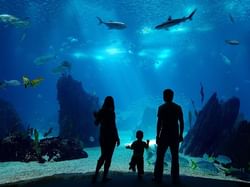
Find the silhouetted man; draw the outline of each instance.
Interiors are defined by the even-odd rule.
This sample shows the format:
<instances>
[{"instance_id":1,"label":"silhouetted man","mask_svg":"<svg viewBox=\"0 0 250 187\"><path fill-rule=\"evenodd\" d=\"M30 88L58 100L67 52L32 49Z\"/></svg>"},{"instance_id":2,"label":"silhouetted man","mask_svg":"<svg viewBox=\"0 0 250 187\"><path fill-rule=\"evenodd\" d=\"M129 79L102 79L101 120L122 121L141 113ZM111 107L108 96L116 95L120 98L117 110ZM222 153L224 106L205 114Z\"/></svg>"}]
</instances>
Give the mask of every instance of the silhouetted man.
<instances>
[{"instance_id":1,"label":"silhouetted man","mask_svg":"<svg viewBox=\"0 0 250 187\"><path fill-rule=\"evenodd\" d=\"M161 105L158 109L157 133L156 139L157 149L157 155L154 172L154 181L160 183L162 180L164 159L165 153L168 147L170 147L172 161L171 166L171 174L173 183L179 183L179 159L178 155L179 147L179 142L183 141L183 129L184 131L183 113L181 107L172 101L173 101L174 92L170 89L166 89L163 93L163 98L165 103Z\"/></svg>"}]
</instances>

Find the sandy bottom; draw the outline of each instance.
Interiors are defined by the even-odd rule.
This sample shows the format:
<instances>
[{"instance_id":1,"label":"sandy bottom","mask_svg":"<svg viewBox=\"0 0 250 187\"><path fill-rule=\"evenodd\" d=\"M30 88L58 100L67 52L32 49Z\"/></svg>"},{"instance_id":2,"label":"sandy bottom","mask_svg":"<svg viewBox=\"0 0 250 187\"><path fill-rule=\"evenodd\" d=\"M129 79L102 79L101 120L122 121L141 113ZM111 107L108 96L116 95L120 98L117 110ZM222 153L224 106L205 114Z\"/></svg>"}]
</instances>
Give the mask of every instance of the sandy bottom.
<instances>
[{"instance_id":1,"label":"sandy bottom","mask_svg":"<svg viewBox=\"0 0 250 187\"><path fill-rule=\"evenodd\" d=\"M58 175L63 174L74 174L80 175L90 173L94 171L97 160L100 152L99 147L94 148L85 148L89 156L88 158L68 161L56 162L49 162L42 164L35 162L26 163L18 162L10 162L0 163L0 184L6 184L20 182L35 179ZM113 157L112 164L110 170L118 172L129 172L128 165L132 152L126 149L123 144L116 149ZM191 167L182 167L181 165L180 172L182 176L189 176L206 178L213 179L218 179L234 181L241 181L231 177L227 177L222 173L218 173L215 175L208 174L199 170L192 170ZM145 172L152 173L154 166L145 162ZM169 174L170 167L168 164L165 168L164 174Z\"/></svg>"}]
</instances>

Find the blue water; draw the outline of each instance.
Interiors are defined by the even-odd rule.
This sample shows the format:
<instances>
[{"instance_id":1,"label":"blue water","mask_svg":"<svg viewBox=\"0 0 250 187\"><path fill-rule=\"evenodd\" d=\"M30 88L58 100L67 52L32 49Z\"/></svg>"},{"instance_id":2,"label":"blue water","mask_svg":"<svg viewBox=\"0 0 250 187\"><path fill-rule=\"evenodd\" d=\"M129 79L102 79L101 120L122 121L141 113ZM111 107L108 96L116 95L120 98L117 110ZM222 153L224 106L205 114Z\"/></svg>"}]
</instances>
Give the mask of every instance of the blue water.
<instances>
[{"instance_id":1,"label":"blue water","mask_svg":"<svg viewBox=\"0 0 250 187\"><path fill-rule=\"evenodd\" d=\"M191 99L193 99L198 109L202 108L200 92L200 83L204 85L205 97L205 103L212 93L217 92L220 99L225 100L233 96L239 97L241 101L240 110L248 120L250 116L250 102L249 98L250 92L250 44L250 0L223 0L219 1L171 0L80 0L0 0L0 14L10 14L22 19L27 19L30 23L29 27L21 28L0 23L0 80L20 80L23 74L31 78L43 77L44 81L36 87L26 89L22 86L9 87L5 89L0 89L0 97L9 101L14 105L24 122L40 129L46 129L51 126L57 127L59 105L57 99L56 83L61 74L55 74L51 71L66 59L72 64L71 74L74 79L81 81L84 88L87 92L98 95L101 102L106 95L112 95L115 99L118 124L120 119L128 117L130 122L127 126L132 127L138 124L145 107L155 108L155 117L158 105L162 102L162 90L170 86L175 92L175 101L183 106L184 114L187 121L188 111L192 109ZM166 30L154 30L155 26L163 22L170 16L174 18L181 18L190 14L196 8L198 9L192 20ZM120 21L127 24L127 28L123 30L110 30L104 25L98 25L97 15L105 21ZM41 65L36 65L33 60L44 55L54 55L55 58ZM224 43L229 39L234 39L240 41L240 45L235 46ZM232 22L229 15L233 17Z\"/></svg>"}]
</instances>

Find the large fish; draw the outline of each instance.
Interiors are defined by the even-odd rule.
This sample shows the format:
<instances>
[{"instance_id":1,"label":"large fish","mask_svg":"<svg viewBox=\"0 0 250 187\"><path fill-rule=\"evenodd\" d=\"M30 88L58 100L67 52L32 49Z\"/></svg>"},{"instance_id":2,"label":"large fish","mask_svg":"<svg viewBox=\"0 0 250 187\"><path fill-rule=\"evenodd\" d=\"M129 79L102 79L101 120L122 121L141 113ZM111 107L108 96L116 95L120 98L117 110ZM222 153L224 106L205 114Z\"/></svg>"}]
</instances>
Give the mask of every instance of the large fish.
<instances>
[{"instance_id":1,"label":"large fish","mask_svg":"<svg viewBox=\"0 0 250 187\"><path fill-rule=\"evenodd\" d=\"M156 26L155 25L155 29L159 30L164 29L168 30L169 28L179 24L188 20L190 20L191 21L193 16L197 10L196 8L189 16L181 18L176 19L172 19L170 15L168 19L168 20Z\"/></svg>"},{"instance_id":2,"label":"large fish","mask_svg":"<svg viewBox=\"0 0 250 187\"><path fill-rule=\"evenodd\" d=\"M68 62L68 61L64 61L61 63L62 64L56 67L51 71L54 73L65 73L70 72L71 68L71 63Z\"/></svg>"},{"instance_id":3,"label":"large fish","mask_svg":"<svg viewBox=\"0 0 250 187\"><path fill-rule=\"evenodd\" d=\"M5 89L6 87L10 87L17 86L21 85L20 81L16 80L3 80L5 81L0 81L0 87L1 89Z\"/></svg>"},{"instance_id":4,"label":"large fish","mask_svg":"<svg viewBox=\"0 0 250 187\"><path fill-rule=\"evenodd\" d=\"M16 80L6 80L4 81L7 86L17 86L21 85L20 81Z\"/></svg>"},{"instance_id":5,"label":"large fish","mask_svg":"<svg viewBox=\"0 0 250 187\"><path fill-rule=\"evenodd\" d=\"M104 24L110 29L114 29L121 30L127 28L127 25L126 24L122 22L112 21L105 22L99 17L96 18L99 20L99 26L100 24Z\"/></svg>"},{"instance_id":6,"label":"large fish","mask_svg":"<svg viewBox=\"0 0 250 187\"><path fill-rule=\"evenodd\" d=\"M226 43L230 45L239 45L241 43L237 40L225 40L225 44Z\"/></svg>"},{"instance_id":7,"label":"large fish","mask_svg":"<svg viewBox=\"0 0 250 187\"><path fill-rule=\"evenodd\" d=\"M29 26L30 22L29 23L29 19L28 17L23 19L18 18L12 15L6 14L0 14L0 22L4 23L6 26L11 25L15 26L16 27L25 27Z\"/></svg>"},{"instance_id":8,"label":"large fish","mask_svg":"<svg viewBox=\"0 0 250 187\"><path fill-rule=\"evenodd\" d=\"M54 54L47 54L49 55L45 55L37 57L34 61L35 64L37 65L41 65L45 64L50 61L54 60L58 57Z\"/></svg>"}]
</instances>

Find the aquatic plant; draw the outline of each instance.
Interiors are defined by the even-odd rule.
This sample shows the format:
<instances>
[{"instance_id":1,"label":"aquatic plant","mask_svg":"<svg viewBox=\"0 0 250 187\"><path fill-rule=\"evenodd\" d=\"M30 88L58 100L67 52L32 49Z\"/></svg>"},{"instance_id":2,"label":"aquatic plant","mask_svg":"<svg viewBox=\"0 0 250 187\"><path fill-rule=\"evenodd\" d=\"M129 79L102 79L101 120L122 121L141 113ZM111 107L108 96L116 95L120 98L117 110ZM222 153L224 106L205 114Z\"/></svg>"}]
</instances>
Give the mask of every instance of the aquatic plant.
<instances>
[{"instance_id":1,"label":"aquatic plant","mask_svg":"<svg viewBox=\"0 0 250 187\"><path fill-rule=\"evenodd\" d=\"M197 163L195 161L191 160L191 167L194 171L197 167Z\"/></svg>"},{"instance_id":2,"label":"aquatic plant","mask_svg":"<svg viewBox=\"0 0 250 187\"><path fill-rule=\"evenodd\" d=\"M41 155L41 150L39 144L39 133L36 128L35 130L34 128L34 149L38 157L39 156Z\"/></svg>"}]
</instances>

